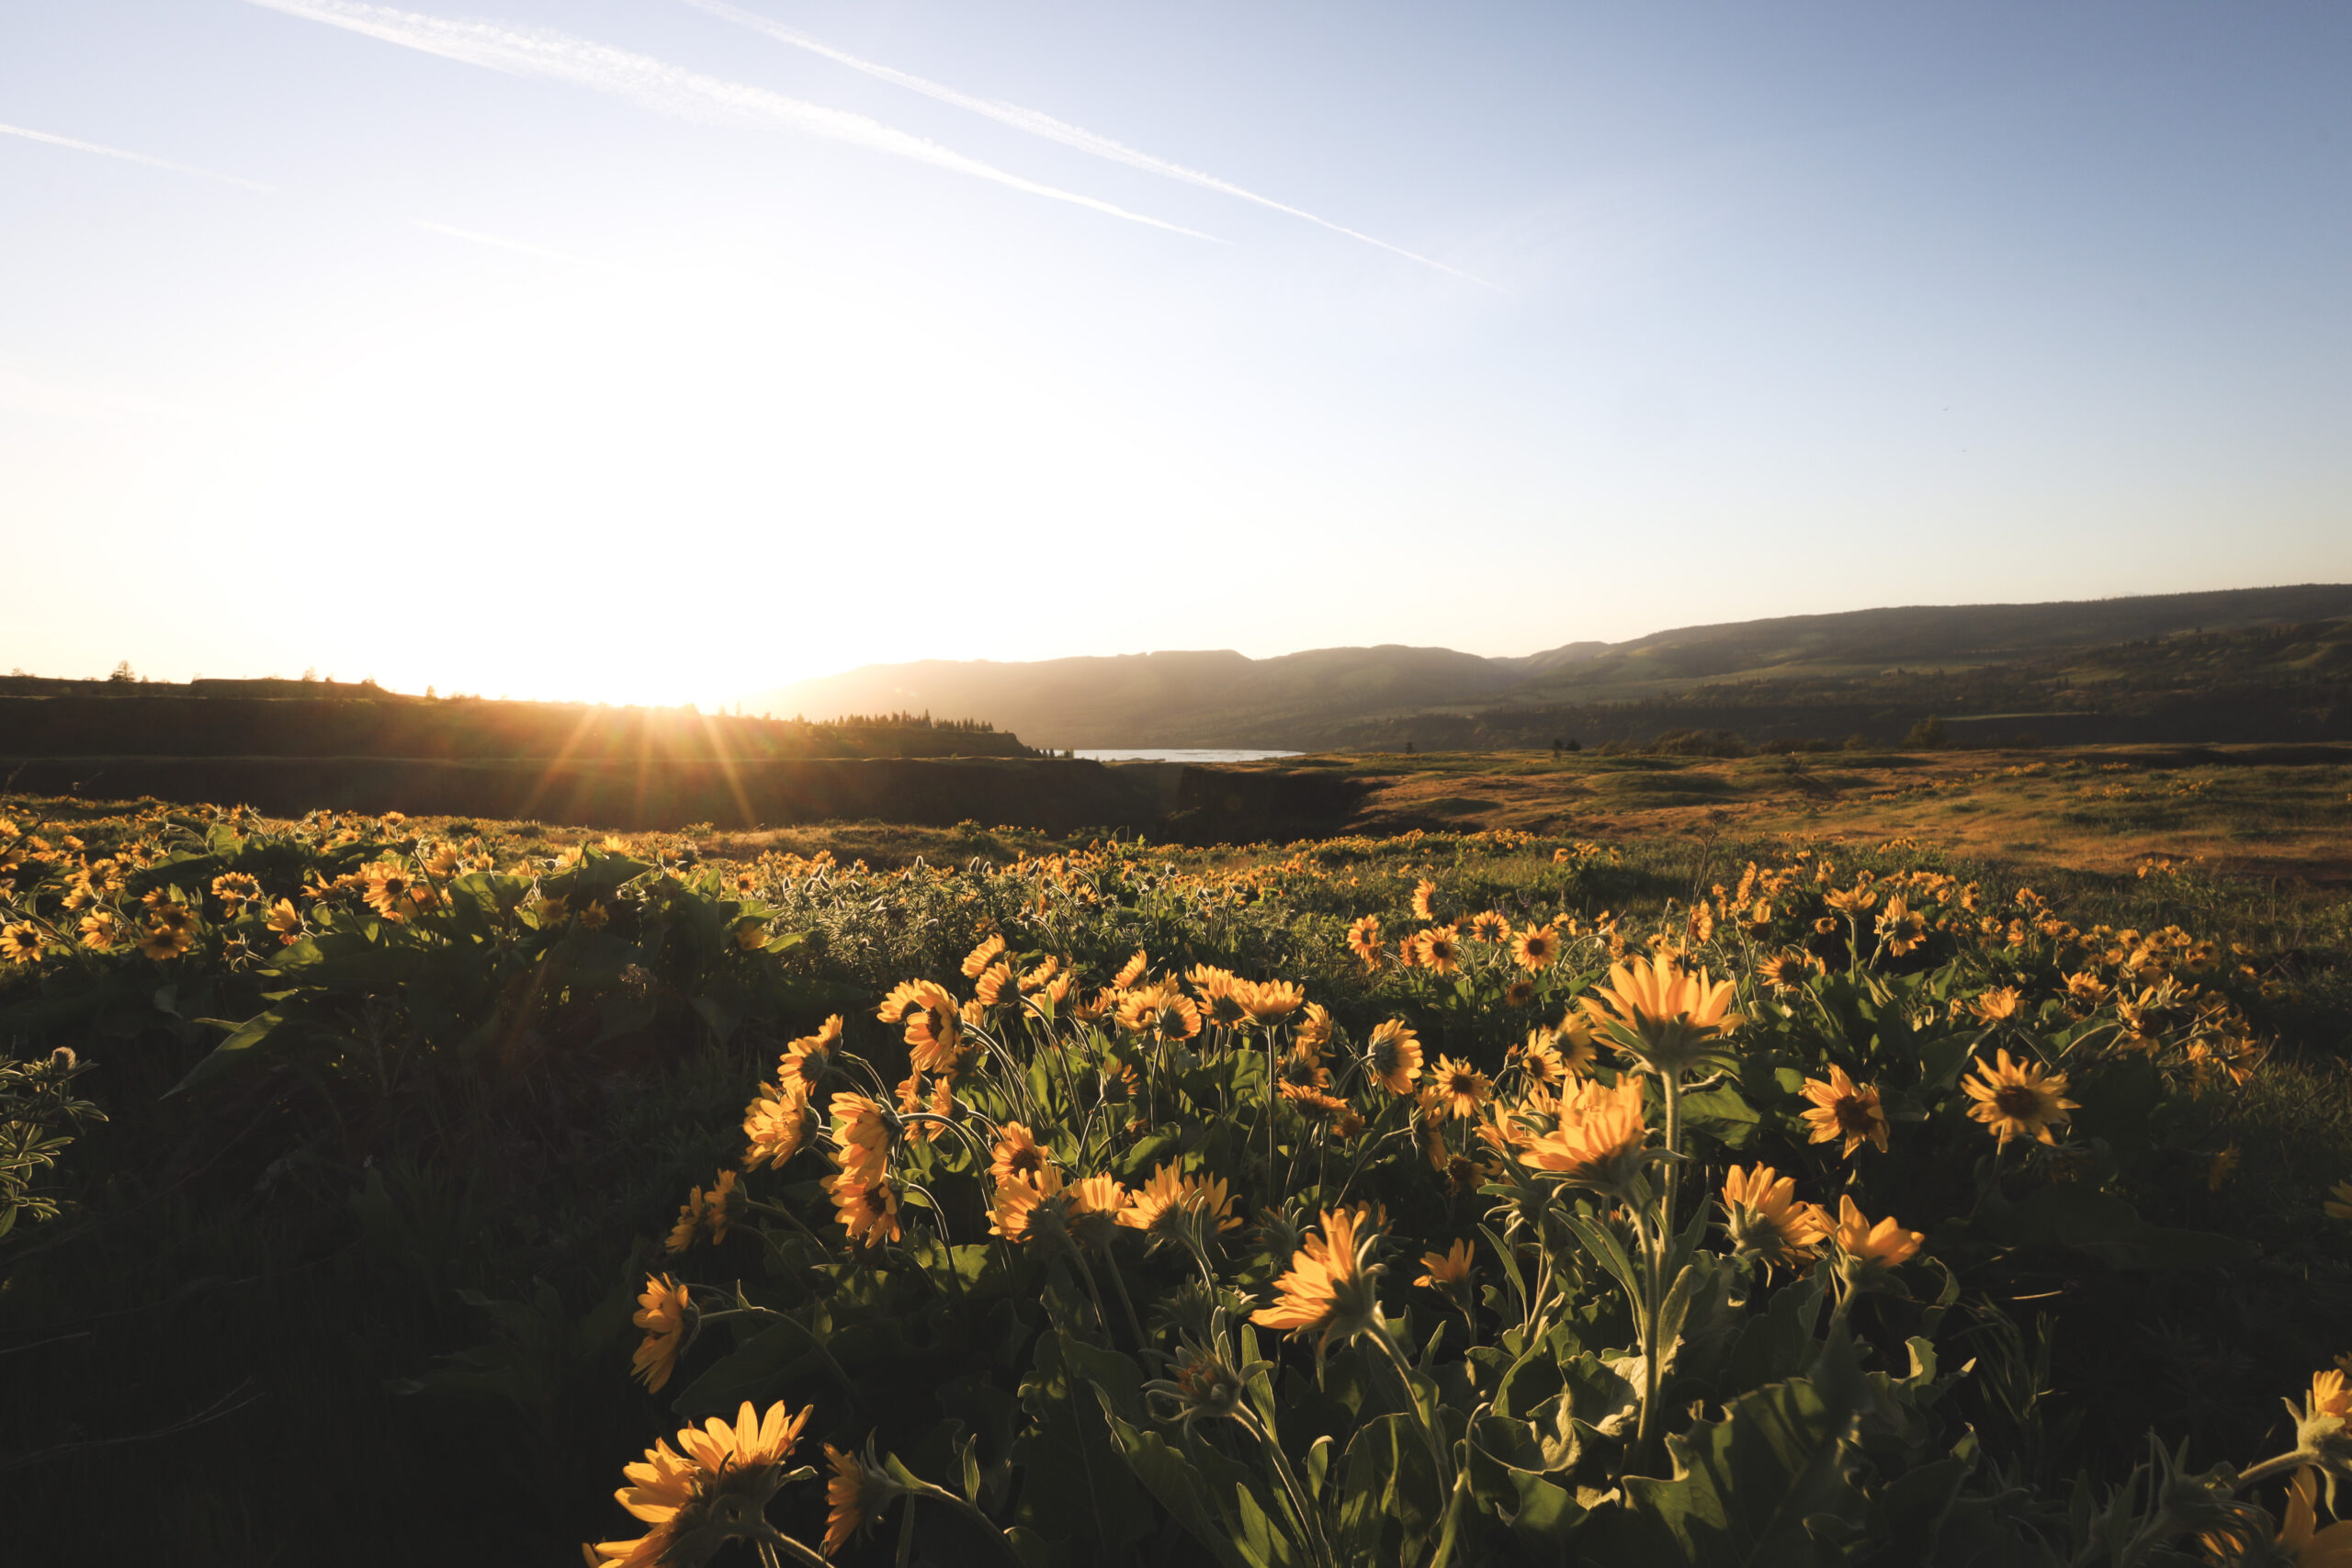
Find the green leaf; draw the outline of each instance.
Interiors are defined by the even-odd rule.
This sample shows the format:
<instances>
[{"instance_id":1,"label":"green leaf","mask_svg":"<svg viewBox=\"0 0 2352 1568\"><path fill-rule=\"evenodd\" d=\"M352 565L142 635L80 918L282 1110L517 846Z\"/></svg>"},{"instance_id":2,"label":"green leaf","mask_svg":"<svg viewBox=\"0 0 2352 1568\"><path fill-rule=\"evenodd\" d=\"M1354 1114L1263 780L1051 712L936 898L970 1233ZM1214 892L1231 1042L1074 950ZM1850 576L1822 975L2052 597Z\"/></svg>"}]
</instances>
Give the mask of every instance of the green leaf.
<instances>
[{"instance_id":1,"label":"green leaf","mask_svg":"<svg viewBox=\"0 0 2352 1568\"><path fill-rule=\"evenodd\" d=\"M1509 1523L1515 1536L1540 1560L1563 1558L1569 1536L1585 1513L1567 1488L1545 1473L1549 1461L1533 1425L1487 1416L1474 1421L1465 1449L1474 1497Z\"/></svg>"},{"instance_id":2,"label":"green leaf","mask_svg":"<svg viewBox=\"0 0 2352 1568\"><path fill-rule=\"evenodd\" d=\"M1091 1384L1102 1397L1107 1410L1119 1418L1139 1424L1148 1419L1143 1392L1144 1372L1131 1359L1114 1350L1094 1347L1063 1330L1057 1335L1062 1359L1071 1371Z\"/></svg>"},{"instance_id":3,"label":"green leaf","mask_svg":"<svg viewBox=\"0 0 2352 1568\"><path fill-rule=\"evenodd\" d=\"M1017 1506L1018 1522L1054 1540L1067 1562L1088 1562L1123 1561L1150 1526L1150 1513L1131 1468L1114 1458L1105 1438L1109 1418L1094 1388L1074 1373L1062 1356L1063 1338L1057 1334L1038 1341L1033 1372L1020 1389L1029 1425L1012 1446L1012 1461L1025 1471Z\"/></svg>"},{"instance_id":4,"label":"green leaf","mask_svg":"<svg viewBox=\"0 0 2352 1568\"><path fill-rule=\"evenodd\" d=\"M1682 1097L1680 1104L1684 1126L1705 1134L1728 1148L1743 1149L1752 1142L1758 1129L1759 1114L1738 1089L1728 1082L1715 1088Z\"/></svg>"},{"instance_id":5,"label":"green leaf","mask_svg":"<svg viewBox=\"0 0 2352 1568\"><path fill-rule=\"evenodd\" d=\"M731 1413L746 1399L759 1404L777 1397L783 1389L818 1377L839 1382L854 1400L859 1396L854 1383L836 1369L842 1346L840 1336L825 1334L826 1322L814 1328L786 1318L750 1335L676 1395L673 1409L682 1416Z\"/></svg>"},{"instance_id":6,"label":"green leaf","mask_svg":"<svg viewBox=\"0 0 2352 1568\"><path fill-rule=\"evenodd\" d=\"M1858 1526L1863 1521L1863 1501L1843 1474L1841 1461L1865 1391L1849 1345L1840 1338L1824 1355L1819 1374L1759 1388L1733 1402L1722 1422L1699 1422L1685 1435L1667 1440L1675 1472L1672 1479L1626 1478L1630 1531L1648 1551L1697 1568L1806 1568L1834 1561L1805 1521L1820 1514Z\"/></svg>"},{"instance_id":7,"label":"green leaf","mask_svg":"<svg viewBox=\"0 0 2352 1568\"><path fill-rule=\"evenodd\" d=\"M1829 1266L1826 1261L1808 1278L1785 1283L1773 1292L1762 1313L1749 1316L1724 1366L1720 1380L1720 1393L1726 1398L1801 1374L1816 1348L1814 1336L1823 1304Z\"/></svg>"},{"instance_id":8,"label":"green leaf","mask_svg":"<svg viewBox=\"0 0 2352 1568\"><path fill-rule=\"evenodd\" d=\"M1121 1420L1110 1413L1108 1397L1103 1395L1106 1414L1121 1451L1131 1472L1169 1514L1227 1568L1272 1568L1265 1561L1245 1552L1216 1517L1209 1485L1197 1469L1157 1434Z\"/></svg>"},{"instance_id":9,"label":"green leaf","mask_svg":"<svg viewBox=\"0 0 2352 1568\"><path fill-rule=\"evenodd\" d=\"M251 1059L250 1054L269 1041L289 1021L287 1013L274 1010L231 1027L222 1021L199 1021L231 1028L231 1033L202 1058L166 1094L176 1095L230 1067L237 1066Z\"/></svg>"},{"instance_id":10,"label":"green leaf","mask_svg":"<svg viewBox=\"0 0 2352 1568\"><path fill-rule=\"evenodd\" d=\"M2116 1269L2132 1269L2230 1265L2245 1262L2255 1255L2254 1246L2242 1238L2187 1229L2170 1229L2148 1224L2126 1201L2081 1183L2057 1183L2035 1191L1984 1226L1993 1239L2011 1245L2061 1247L2079 1252Z\"/></svg>"},{"instance_id":11,"label":"green leaf","mask_svg":"<svg viewBox=\"0 0 2352 1568\"><path fill-rule=\"evenodd\" d=\"M1582 1212L1561 1216L1593 1258L1603 1264L1623 1287L1631 1300L1642 1300L1643 1289L1640 1276L1623 1247L1607 1227Z\"/></svg>"},{"instance_id":12,"label":"green leaf","mask_svg":"<svg viewBox=\"0 0 2352 1568\"><path fill-rule=\"evenodd\" d=\"M1970 1058L1978 1036L1973 1031L1934 1038L1923 1043L1919 1051L1920 1077L1915 1092L1923 1097L1951 1092Z\"/></svg>"},{"instance_id":13,"label":"green leaf","mask_svg":"<svg viewBox=\"0 0 2352 1568\"><path fill-rule=\"evenodd\" d=\"M1444 1499L1424 1438L1412 1417L1392 1412L1362 1427L1349 1445L1334 1544L1341 1562L1402 1563L1419 1561L1442 1523Z\"/></svg>"}]
</instances>

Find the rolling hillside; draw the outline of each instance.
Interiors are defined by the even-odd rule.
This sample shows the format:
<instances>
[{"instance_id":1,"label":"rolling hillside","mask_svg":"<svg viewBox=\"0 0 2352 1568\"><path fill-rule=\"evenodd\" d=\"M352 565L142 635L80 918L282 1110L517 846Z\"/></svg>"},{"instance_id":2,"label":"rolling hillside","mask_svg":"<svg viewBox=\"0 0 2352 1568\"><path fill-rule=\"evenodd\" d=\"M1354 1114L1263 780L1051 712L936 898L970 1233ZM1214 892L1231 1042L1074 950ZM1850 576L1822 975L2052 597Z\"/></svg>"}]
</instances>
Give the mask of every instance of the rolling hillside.
<instances>
[{"instance_id":1,"label":"rolling hillside","mask_svg":"<svg viewBox=\"0 0 2352 1568\"><path fill-rule=\"evenodd\" d=\"M2309 739L2352 721L2335 692L2348 677L2337 655L2306 650L2345 647L2352 585L2306 585L2038 604L1898 607L1679 628L1617 644L1583 641L1515 659L1396 646L1324 649L1255 660L1232 651L1156 653L1021 663L937 661L875 666L745 696L744 711L814 717L887 707L974 715L1044 747L1261 747L1544 746L1555 737L1639 741L1677 728L1731 729L1757 739L1795 735L1894 739L1928 714L1987 726L1986 736L2156 740Z\"/></svg>"}]
</instances>

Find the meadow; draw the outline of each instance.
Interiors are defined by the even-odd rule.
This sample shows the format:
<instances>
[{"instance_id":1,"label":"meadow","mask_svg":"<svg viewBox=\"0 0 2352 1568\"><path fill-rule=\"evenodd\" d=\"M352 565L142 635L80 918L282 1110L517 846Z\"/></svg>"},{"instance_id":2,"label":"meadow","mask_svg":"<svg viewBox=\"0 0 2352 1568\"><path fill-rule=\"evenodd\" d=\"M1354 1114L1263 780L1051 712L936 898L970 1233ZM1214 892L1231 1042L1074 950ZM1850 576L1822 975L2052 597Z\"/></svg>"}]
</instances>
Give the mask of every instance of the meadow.
<instances>
[{"instance_id":1,"label":"meadow","mask_svg":"<svg viewBox=\"0 0 2352 1568\"><path fill-rule=\"evenodd\" d=\"M613 836L536 824L18 798L0 802L0 1365L8 1391L0 1468L43 1505L15 1530L30 1555L206 1563L456 1562L1212 1563L2315 1563L2352 1551L2352 1524L2324 1524L2352 1459L2352 907L2326 873L2349 800L2340 768L1849 755L1789 759L1592 758L1525 769L1351 761L1380 812L1461 823L1237 848L881 825Z\"/></svg>"}]
</instances>

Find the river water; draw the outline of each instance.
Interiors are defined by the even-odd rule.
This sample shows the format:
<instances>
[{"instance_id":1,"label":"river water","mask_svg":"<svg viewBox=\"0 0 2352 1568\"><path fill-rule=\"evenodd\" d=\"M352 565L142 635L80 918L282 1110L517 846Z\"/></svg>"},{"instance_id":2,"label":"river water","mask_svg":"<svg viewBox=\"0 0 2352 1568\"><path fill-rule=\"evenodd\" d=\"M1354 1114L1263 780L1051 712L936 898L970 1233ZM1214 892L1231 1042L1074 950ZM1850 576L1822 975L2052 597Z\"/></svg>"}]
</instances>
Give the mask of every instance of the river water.
<instances>
[{"instance_id":1,"label":"river water","mask_svg":"<svg viewBox=\"0 0 2352 1568\"><path fill-rule=\"evenodd\" d=\"M1079 750L1079 758L1108 762L1144 761L1188 763L1209 763L1251 761L1297 756L1303 753L1293 750L1210 749L1146 749Z\"/></svg>"}]
</instances>

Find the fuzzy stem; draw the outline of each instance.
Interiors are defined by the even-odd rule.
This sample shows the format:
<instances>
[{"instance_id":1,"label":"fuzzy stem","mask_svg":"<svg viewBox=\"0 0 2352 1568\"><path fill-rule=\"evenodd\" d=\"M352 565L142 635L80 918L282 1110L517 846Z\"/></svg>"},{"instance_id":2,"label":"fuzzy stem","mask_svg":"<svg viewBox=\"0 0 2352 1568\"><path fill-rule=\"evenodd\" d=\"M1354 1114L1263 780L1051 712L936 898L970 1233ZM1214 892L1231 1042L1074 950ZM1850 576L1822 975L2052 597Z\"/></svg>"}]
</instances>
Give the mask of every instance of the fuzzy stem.
<instances>
[{"instance_id":1,"label":"fuzzy stem","mask_svg":"<svg viewBox=\"0 0 2352 1568\"><path fill-rule=\"evenodd\" d=\"M983 1511L962 1496L929 1482L918 1479L911 1495L939 1503L964 1516L982 1528L1003 1554L1019 1568L1023 1561L1007 1539L1004 1531Z\"/></svg>"},{"instance_id":2,"label":"fuzzy stem","mask_svg":"<svg viewBox=\"0 0 2352 1568\"><path fill-rule=\"evenodd\" d=\"M1123 1271L1106 1242L1102 1251L1108 1272L1113 1281L1114 1293L1121 1303L1125 1322L1133 1335L1139 1351L1148 1355L1151 1352L1151 1346L1143 1330L1124 1280Z\"/></svg>"},{"instance_id":3,"label":"fuzzy stem","mask_svg":"<svg viewBox=\"0 0 2352 1568\"><path fill-rule=\"evenodd\" d=\"M1307 1544L1317 1562L1329 1564L1334 1561L1319 1518L1274 1434L1243 1405L1234 1412L1237 1420L1256 1438L1271 1461L1308 1537Z\"/></svg>"},{"instance_id":4,"label":"fuzzy stem","mask_svg":"<svg viewBox=\"0 0 2352 1568\"><path fill-rule=\"evenodd\" d=\"M825 1559L797 1540L775 1531L771 1527L766 1533L754 1539L764 1562L774 1568L782 1557L788 1556L808 1568L831 1568Z\"/></svg>"},{"instance_id":5,"label":"fuzzy stem","mask_svg":"<svg viewBox=\"0 0 2352 1568\"><path fill-rule=\"evenodd\" d=\"M1401 1389L1421 1431L1431 1458L1440 1484L1450 1487L1453 1471L1441 1446L1439 1436L1432 1425L1433 1414L1424 1410L1413 1383L1411 1372L1399 1348L1385 1324L1376 1323L1368 1335L1383 1351L1388 1363L1396 1374Z\"/></svg>"},{"instance_id":6,"label":"fuzzy stem","mask_svg":"<svg viewBox=\"0 0 2352 1568\"><path fill-rule=\"evenodd\" d=\"M2258 1463L2237 1477L2236 1487L2241 1490L2258 1483L2284 1472L2307 1464L2316 1463L2315 1459L2299 1449Z\"/></svg>"}]
</instances>

